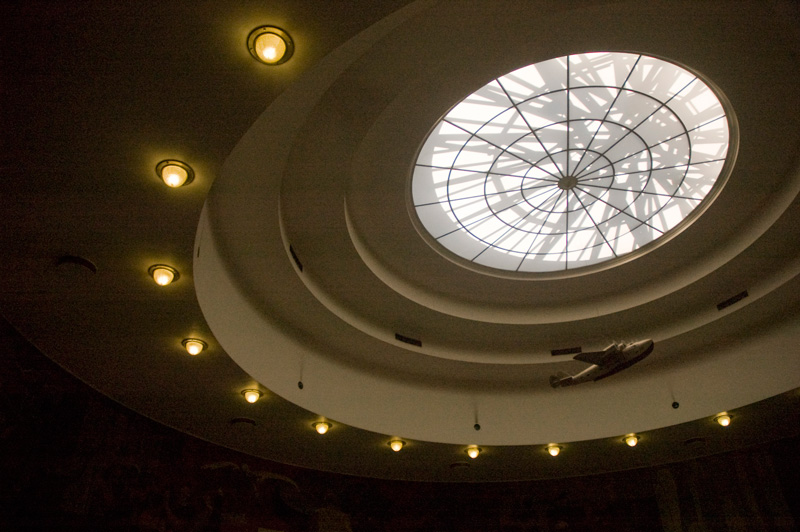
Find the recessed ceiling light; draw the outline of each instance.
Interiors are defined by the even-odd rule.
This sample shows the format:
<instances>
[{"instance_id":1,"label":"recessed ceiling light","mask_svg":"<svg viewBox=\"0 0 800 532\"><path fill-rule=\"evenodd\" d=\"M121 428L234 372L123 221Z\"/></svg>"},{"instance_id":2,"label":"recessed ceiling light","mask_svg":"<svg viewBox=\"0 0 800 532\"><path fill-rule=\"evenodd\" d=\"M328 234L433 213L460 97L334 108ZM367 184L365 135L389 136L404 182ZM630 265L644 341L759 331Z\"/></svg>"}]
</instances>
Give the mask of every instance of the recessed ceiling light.
<instances>
[{"instance_id":1,"label":"recessed ceiling light","mask_svg":"<svg viewBox=\"0 0 800 532\"><path fill-rule=\"evenodd\" d=\"M724 427L730 426L731 418L727 413L722 413L718 415L713 419L718 423L718 424Z\"/></svg>"},{"instance_id":2,"label":"recessed ceiling light","mask_svg":"<svg viewBox=\"0 0 800 532\"><path fill-rule=\"evenodd\" d=\"M261 391L254 389L248 389L242 391L242 395L243 395L247 402L252 404L258 401L262 395Z\"/></svg>"},{"instance_id":3,"label":"recessed ceiling light","mask_svg":"<svg viewBox=\"0 0 800 532\"><path fill-rule=\"evenodd\" d=\"M253 30L249 35L247 41L248 50L253 57L260 62L269 65L276 65L284 63L293 56L294 46L292 39L284 30L273 26L262 26Z\"/></svg>"},{"instance_id":4,"label":"recessed ceiling light","mask_svg":"<svg viewBox=\"0 0 800 532\"><path fill-rule=\"evenodd\" d=\"M207 343L199 339L193 338L187 338L182 341L182 344L186 350L190 355L197 355L207 348Z\"/></svg>"},{"instance_id":5,"label":"recessed ceiling light","mask_svg":"<svg viewBox=\"0 0 800 532\"><path fill-rule=\"evenodd\" d=\"M629 434L625 436L624 441L629 447L635 447L639 441L639 437L635 434Z\"/></svg>"},{"instance_id":6,"label":"recessed ceiling light","mask_svg":"<svg viewBox=\"0 0 800 532\"><path fill-rule=\"evenodd\" d=\"M312 426L320 435L324 435L331 428L331 424L327 422L316 422L312 424Z\"/></svg>"},{"instance_id":7,"label":"recessed ceiling light","mask_svg":"<svg viewBox=\"0 0 800 532\"><path fill-rule=\"evenodd\" d=\"M470 445L466 450L467 455L472 459L473 459L477 458L482 450L481 448L475 445Z\"/></svg>"},{"instance_id":8,"label":"recessed ceiling light","mask_svg":"<svg viewBox=\"0 0 800 532\"><path fill-rule=\"evenodd\" d=\"M549 454L554 457L558 456L561 450L561 447L555 444L551 444L546 447Z\"/></svg>"},{"instance_id":9,"label":"recessed ceiling light","mask_svg":"<svg viewBox=\"0 0 800 532\"><path fill-rule=\"evenodd\" d=\"M187 185L193 181L194 177L194 172L190 166L183 162L175 160L164 160L157 164L156 168L156 172L159 177L168 187L175 188Z\"/></svg>"},{"instance_id":10,"label":"recessed ceiling light","mask_svg":"<svg viewBox=\"0 0 800 532\"><path fill-rule=\"evenodd\" d=\"M147 271L150 275L159 286L165 286L170 284L179 278L179 274L177 270L170 266L162 264L157 264L150 267Z\"/></svg>"},{"instance_id":11,"label":"recessed ceiling light","mask_svg":"<svg viewBox=\"0 0 800 532\"><path fill-rule=\"evenodd\" d=\"M389 442L390 447L393 451L398 452L403 449L406 443L402 440L398 439L394 439Z\"/></svg>"}]
</instances>

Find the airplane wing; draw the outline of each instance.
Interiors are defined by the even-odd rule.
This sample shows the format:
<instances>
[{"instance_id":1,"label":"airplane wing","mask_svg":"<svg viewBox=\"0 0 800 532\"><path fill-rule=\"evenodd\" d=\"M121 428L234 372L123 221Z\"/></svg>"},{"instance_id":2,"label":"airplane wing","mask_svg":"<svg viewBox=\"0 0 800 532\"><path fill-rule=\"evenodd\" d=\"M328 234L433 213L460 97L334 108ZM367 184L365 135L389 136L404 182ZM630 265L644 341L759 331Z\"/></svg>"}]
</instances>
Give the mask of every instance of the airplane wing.
<instances>
[{"instance_id":1,"label":"airplane wing","mask_svg":"<svg viewBox=\"0 0 800 532\"><path fill-rule=\"evenodd\" d=\"M596 352L586 352L578 354L572 359L590 364L597 365L602 365L603 359L607 353L604 351L600 351Z\"/></svg>"}]
</instances>

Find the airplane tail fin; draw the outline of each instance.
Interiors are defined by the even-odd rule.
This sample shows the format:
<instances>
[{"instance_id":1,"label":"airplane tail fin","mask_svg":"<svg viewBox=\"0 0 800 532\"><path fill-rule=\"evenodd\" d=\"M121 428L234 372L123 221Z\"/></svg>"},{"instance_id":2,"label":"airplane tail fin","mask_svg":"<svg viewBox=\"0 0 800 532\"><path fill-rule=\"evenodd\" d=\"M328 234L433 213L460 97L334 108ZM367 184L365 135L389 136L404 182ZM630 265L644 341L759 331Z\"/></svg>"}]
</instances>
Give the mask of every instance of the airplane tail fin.
<instances>
[{"instance_id":1,"label":"airplane tail fin","mask_svg":"<svg viewBox=\"0 0 800 532\"><path fill-rule=\"evenodd\" d=\"M560 371L555 375L550 376L549 380L550 384L553 388L557 388L561 386L565 386L569 384L568 380L571 376L564 372Z\"/></svg>"}]
</instances>

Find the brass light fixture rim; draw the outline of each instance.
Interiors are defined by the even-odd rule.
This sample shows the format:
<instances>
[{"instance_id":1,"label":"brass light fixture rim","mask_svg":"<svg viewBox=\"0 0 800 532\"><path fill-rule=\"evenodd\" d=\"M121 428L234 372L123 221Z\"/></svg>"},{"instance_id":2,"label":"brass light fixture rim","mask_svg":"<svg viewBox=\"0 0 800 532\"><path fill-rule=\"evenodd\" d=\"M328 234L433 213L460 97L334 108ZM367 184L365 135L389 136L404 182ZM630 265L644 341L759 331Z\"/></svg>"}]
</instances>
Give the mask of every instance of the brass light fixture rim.
<instances>
[{"instance_id":1,"label":"brass light fixture rim","mask_svg":"<svg viewBox=\"0 0 800 532\"><path fill-rule=\"evenodd\" d=\"M208 347L208 343L201 339L194 337L187 337L181 341L181 345L185 348L186 348L187 344L191 342L196 342L202 345L202 351L206 350Z\"/></svg>"},{"instance_id":2,"label":"brass light fixture rim","mask_svg":"<svg viewBox=\"0 0 800 532\"><path fill-rule=\"evenodd\" d=\"M270 66L276 66L287 62L292 56L294 52L294 44L292 39L286 31L276 26L267 25L263 25L252 30L248 36L247 41L248 51L252 57L261 63ZM258 37L268 33L273 34L281 38L285 42L286 49L282 57L274 62L265 62L257 53L255 47L255 42Z\"/></svg>"},{"instance_id":3,"label":"brass light fixture rim","mask_svg":"<svg viewBox=\"0 0 800 532\"><path fill-rule=\"evenodd\" d=\"M720 425L724 427L730 425L733 416L729 413L727 412L722 412L713 417L713 421ZM727 424L720 423L722 419L726 419L727 420Z\"/></svg>"},{"instance_id":4,"label":"brass light fixture rim","mask_svg":"<svg viewBox=\"0 0 800 532\"><path fill-rule=\"evenodd\" d=\"M469 455L469 451L475 449L473 450L477 450L478 454L479 455L483 453L484 449L481 447L477 445L468 445L464 450L465 453Z\"/></svg>"},{"instance_id":5,"label":"brass light fixture rim","mask_svg":"<svg viewBox=\"0 0 800 532\"><path fill-rule=\"evenodd\" d=\"M244 389L240 392L243 397L247 398L247 394L250 393L254 393L258 394L258 398L255 400L258 401L262 396L263 398L264 393L260 390L256 388L246 388L248 389Z\"/></svg>"},{"instance_id":6,"label":"brass light fixture rim","mask_svg":"<svg viewBox=\"0 0 800 532\"><path fill-rule=\"evenodd\" d=\"M170 159L166 159L159 162L156 166L156 174L161 181L165 183L162 174L165 167L170 166L177 166L183 169L188 174L186 179L179 187L169 187L172 188L181 188L190 184L194 180L195 174L191 166L184 162L179 160Z\"/></svg>"},{"instance_id":7,"label":"brass light fixture rim","mask_svg":"<svg viewBox=\"0 0 800 532\"><path fill-rule=\"evenodd\" d=\"M173 273L173 278L169 284L175 283L180 277L180 274L177 269L172 266L160 263L152 265L148 269L148 273L151 278L153 278L154 272L158 269L164 269L169 271Z\"/></svg>"}]
</instances>

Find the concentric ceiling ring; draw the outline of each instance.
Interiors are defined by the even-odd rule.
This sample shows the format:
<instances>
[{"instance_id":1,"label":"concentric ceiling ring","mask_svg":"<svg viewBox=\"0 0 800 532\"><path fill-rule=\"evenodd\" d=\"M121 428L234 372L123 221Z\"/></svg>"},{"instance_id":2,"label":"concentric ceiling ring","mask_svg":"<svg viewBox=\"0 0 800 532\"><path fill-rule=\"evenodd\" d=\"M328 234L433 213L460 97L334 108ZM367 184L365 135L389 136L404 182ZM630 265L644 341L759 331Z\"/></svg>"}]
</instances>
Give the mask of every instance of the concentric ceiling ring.
<instances>
[{"instance_id":1,"label":"concentric ceiling ring","mask_svg":"<svg viewBox=\"0 0 800 532\"><path fill-rule=\"evenodd\" d=\"M696 75L675 64L644 55L606 52L566 56L537 63L495 79L457 104L435 127L421 148L412 177L412 194L415 211L434 246L440 245L462 259L486 267L515 272L554 272L590 267L654 247L650 244L688 225L718 193L733 165L725 165L730 149L728 113L712 89Z\"/></svg>"},{"instance_id":2,"label":"concentric ceiling ring","mask_svg":"<svg viewBox=\"0 0 800 532\"><path fill-rule=\"evenodd\" d=\"M306 409L353 426L381 433L438 442L474 441L476 413L480 415L480 445L519 445L545 441L576 441L693 419L787 387L789 362L773 352L768 366L738 343L721 353L704 348L720 326L760 312L753 302L762 301L749 275L765 278L763 254L749 251L787 206L739 202L750 192L785 188L792 139L765 135L782 113L762 100L746 98L766 67L761 61L743 77L733 50L709 62L687 29L684 38L657 44L638 18L620 43L617 29L572 46L598 50L609 42L622 49L651 49L713 73L745 119L748 143L737 168L747 179L731 179L712 207L688 231L640 259L591 275L535 274L537 282L517 282L515 271L485 276L446 260L420 239L409 215L410 177L422 141L443 110L485 81L523 65L563 54L561 43L545 50L533 46L545 21L524 19L525 13L503 14L504 28L519 29L486 39L498 49L476 58L474 39L456 42L419 29L421 18L438 27L470 27L474 18L444 3L373 45L368 55L348 53L317 68L271 104L233 151L212 191L198 233L194 273L199 303L221 346L264 387ZM552 354L555 348L603 349L610 338L654 338L658 347L654 358L608 385L579 387L557 394L547 383L553 370L580 364ZM601 115L595 119L621 136L631 129L638 148L653 145L643 125ZM744 304L724 313L714 305L742 284L753 291ZM409 30L437 52L413 56L402 52ZM751 156L765 138L775 154L768 168ZM726 115L731 127L727 165L735 156L736 118ZM500 48L537 51L504 61ZM678 413L664 401L677 393L683 399ZM740 359L751 364L733 376L717 368L738 368ZM766 368L771 378L751 382L753 371ZM676 111L687 133L696 127ZM686 21L675 19L670 26L680 32ZM519 429L520 415L536 422ZM652 95L662 103L670 96Z\"/></svg>"}]
</instances>

